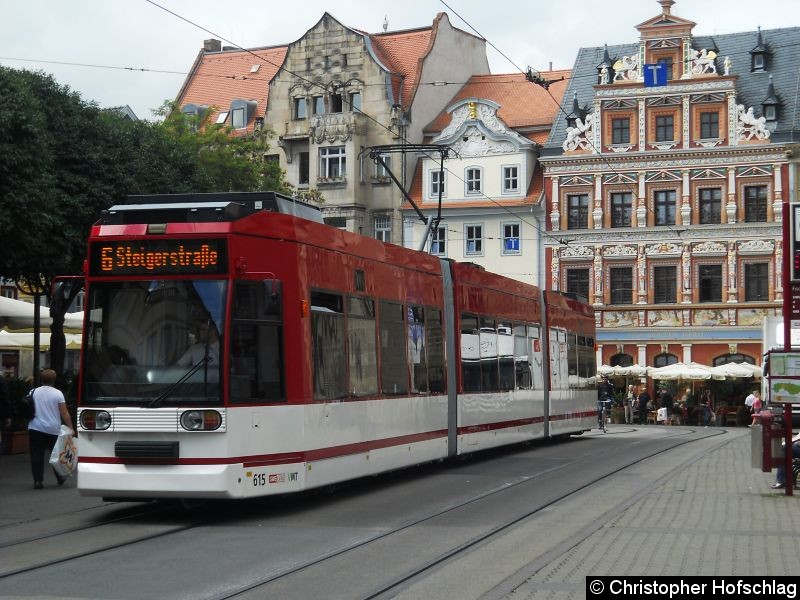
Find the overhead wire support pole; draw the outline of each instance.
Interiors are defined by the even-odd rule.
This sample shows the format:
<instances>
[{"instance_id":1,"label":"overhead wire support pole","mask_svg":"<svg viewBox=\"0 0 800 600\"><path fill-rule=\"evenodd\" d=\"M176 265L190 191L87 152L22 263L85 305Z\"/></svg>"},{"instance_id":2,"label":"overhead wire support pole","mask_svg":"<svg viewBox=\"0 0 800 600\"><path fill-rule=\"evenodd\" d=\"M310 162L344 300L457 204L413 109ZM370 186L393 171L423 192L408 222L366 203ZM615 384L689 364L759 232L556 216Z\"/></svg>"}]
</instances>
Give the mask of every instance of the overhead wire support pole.
<instances>
[{"instance_id":1,"label":"overhead wire support pole","mask_svg":"<svg viewBox=\"0 0 800 600\"><path fill-rule=\"evenodd\" d=\"M419 218L426 226L419 250L424 250L430 232L441 220L442 185L439 186L438 208L436 216L427 217L405 189L383 159L383 155L394 153L416 152L425 153L434 152L440 155L440 174L444 172L444 159L448 157L451 150L448 146L432 144L408 144L404 145L387 145L366 147L361 154L368 152L371 159L377 161L399 189L408 203L412 206Z\"/></svg>"}]
</instances>

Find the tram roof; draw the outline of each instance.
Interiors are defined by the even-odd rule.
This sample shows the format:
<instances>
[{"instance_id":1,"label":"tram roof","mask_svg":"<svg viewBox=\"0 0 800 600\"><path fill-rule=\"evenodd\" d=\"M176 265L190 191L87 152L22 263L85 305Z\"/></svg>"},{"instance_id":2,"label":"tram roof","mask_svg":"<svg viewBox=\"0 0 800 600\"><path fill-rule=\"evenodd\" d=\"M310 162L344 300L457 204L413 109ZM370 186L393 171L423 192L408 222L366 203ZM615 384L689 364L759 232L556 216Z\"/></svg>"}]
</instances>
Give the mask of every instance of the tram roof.
<instances>
[{"instance_id":1,"label":"tram roof","mask_svg":"<svg viewBox=\"0 0 800 600\"><path fill-rule=\"evenodd\" d=\"M237 220L260 211L264 211L296 216L318 223L323 223L321 211L315 206L276 192L231 192L225 193L168 194L128 196L123 204L115 205L104 211L98 225L121 225L134 223L199 222L228 222Z\"/></svg>"}]
</instances>

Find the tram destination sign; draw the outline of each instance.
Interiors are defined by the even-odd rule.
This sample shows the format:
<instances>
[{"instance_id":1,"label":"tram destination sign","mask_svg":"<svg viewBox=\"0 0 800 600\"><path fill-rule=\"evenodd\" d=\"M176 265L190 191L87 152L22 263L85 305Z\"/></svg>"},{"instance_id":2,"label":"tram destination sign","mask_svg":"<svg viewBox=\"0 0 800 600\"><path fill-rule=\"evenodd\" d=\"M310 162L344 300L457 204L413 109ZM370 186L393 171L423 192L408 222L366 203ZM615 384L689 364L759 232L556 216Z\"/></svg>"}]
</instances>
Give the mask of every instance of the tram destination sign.
<instances>
[{"instance_id":1,"label":"tram destination sign","mask_svg":"<svg viewBox=\"0 0 800 600\"><path fill-rule=\"evenodd\" d=\"M158 239L156 240L133 240L99 241L91 243L89 272L91 276L186 274L227 274L227 251L226 240L222 239L186 240Z\"/></svg>"}]
</instances>

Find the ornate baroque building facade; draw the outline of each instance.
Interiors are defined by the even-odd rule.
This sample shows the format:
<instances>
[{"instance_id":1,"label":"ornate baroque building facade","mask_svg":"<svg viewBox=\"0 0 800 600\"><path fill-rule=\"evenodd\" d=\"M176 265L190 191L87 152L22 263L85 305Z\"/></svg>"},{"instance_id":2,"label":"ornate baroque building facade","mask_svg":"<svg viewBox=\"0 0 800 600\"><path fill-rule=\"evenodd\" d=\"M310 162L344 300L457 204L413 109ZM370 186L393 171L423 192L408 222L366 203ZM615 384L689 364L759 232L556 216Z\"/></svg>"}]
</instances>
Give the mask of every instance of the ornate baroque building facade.
<instances>
[{"instance_id":1,"label":"ornate baroque building facade","mask_svg":"<svg viewBox=\"0 0 800 600\"><path fill-rule=\"evenodd\" d=\"M177 105L189 112L212 110L211 122L232 125L235 134L245 134L263 126L274 133L272 152L286 173L286 180L299 191L318 190L323 196L322 211L327 224L400 244L402 231L399 208L404 196L385 171L364 150L372 146L414 144L421 143L423 127L433 120L452 96L452 82L466 82L472 75L489 73L484 40L452 26L446 13L439 13L429 27L398 31L368 33L346 26L327 13L301 37L290 44L245 50L222 46L217 40L208 40L177 97ZM406 190L410 185L410 175L417 158L413 153L384 155L387 164Z\"/></svg>"},{"instance_id":2,"label":"ornate baroque building facade","mask_svg":"<svg viewBox=\"0 0 800 600\"><path fill-rule=\"evenodd\" d=\"M736 360L761 364L762 322L765 316L780 315L784 297L782 224L783 206L796 182L790 171L793 139L798 139L797 104L799 28L699 37L691 35L695 23L672 14L673 0L660 0L661 14L637 26L639 43L624 46L580 49L562 106L567 118L557 120L540 161L544 168L548 236L544 238L549 288L585 295L596 308L598 364L661 366L680 361L711 365Z\"/></svg>"},{"instance_id":3,"label":"ornate baroque building facade","mask_svg":"<svg viewBox=\"0 0 800 600\"><path fill-rule=\"evenodd\" d=\"M425 249L438 256L476 263L493 272L541 287L542 257L542 237L545 215L537 201L542 195L542 172L537 160L543 143L547 140L558 107L549 96L560 99L569 79L570 71L544 72L546 78L555 81L548 92L532 84L522 74L474 75L454 96L447 107L425 130L425 142L449 147L449 156L442 165L436 155L422 156L416 170L410 195L425 217L441 218L433 227ZM404 216L404 242L407 247L418 248L427 228L407 202L402 208Z\"/></svg>"}]
</instances>

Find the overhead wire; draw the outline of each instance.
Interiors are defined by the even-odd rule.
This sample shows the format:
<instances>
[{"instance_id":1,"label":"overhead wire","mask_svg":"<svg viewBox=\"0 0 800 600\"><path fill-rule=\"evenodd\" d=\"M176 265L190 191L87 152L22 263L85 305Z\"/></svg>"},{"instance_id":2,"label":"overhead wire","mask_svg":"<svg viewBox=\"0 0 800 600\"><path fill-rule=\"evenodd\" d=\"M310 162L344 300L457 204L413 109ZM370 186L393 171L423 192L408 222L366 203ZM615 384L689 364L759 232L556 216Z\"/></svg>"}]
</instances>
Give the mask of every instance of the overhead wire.
<instances>
[{"instance_id":1,"label":"overhead wire","mask_svg":"<svg viewBox=\"0 0 800 600\"><path fill-rule=\"evenodd\" d=\"M153 0L144 0L148 3L219 39L224 41L266 63L276 67L308 84L319 88L327 92L331 91L330 85L315 82L303 76L265 58L208 29L159 4ZM560 243L565 242L534 223L529 222L520 215L512 212L492 198L480 190L478 194L494 204L499 208L508 212L518 219L540 232L541 235L554 238ZM405 142L410 142L398 132L394 131L364 111L342 98L343 103L350 105L351 109L363 115L368 119ZM463 182L465 181L450 169L445 169L453 176ZM427 158L434 160L430 155L422 153Z\"/></svg>"},{"instance_id":2,"label":"overhead wire","mask_svg":"<svg viewBox=\"0 0 800 600\"><path fill-rule=\"evenodd\" d=\"M632 198L637 197L637 193L634 190L622 177L623 174L616 170L613 165L607 158L604 153L597 148L589 137L585 138L594 151L595 155L599 157L609 168L612 172L620 177L621 184L630 191ZM461 15L450 7L444 0L439 1L449 9L471 29L512 64L517 69L522 72L519 66L510 59L491 42L481 34ZM553 101L557 104L559 111L566 117L570 116L564 109L561 103L552 94L547 87L543 87ZM678 238L682 239L682 234L686 229L678 229L674 226L670 224L665 226L675 233ZM644 206L647 211L657 217L657 213L650 207L648 202L645 201ZM597 78L595 74L583 75L576 77L570 77L570 81L583 77L588 77ZM783 47L798 46L800 44L792 43L794 44L776 45L773 47ZM679 207L676 197L675 210L677 214ZM748 50L747 52L742 51L741 54L750 54ZM715 36L697 36L700 37L709 37L713 38ZM631 213L636 209L632 206ZM739 53L734 53L733 56Z\"/></svg>"}]
</instances>

